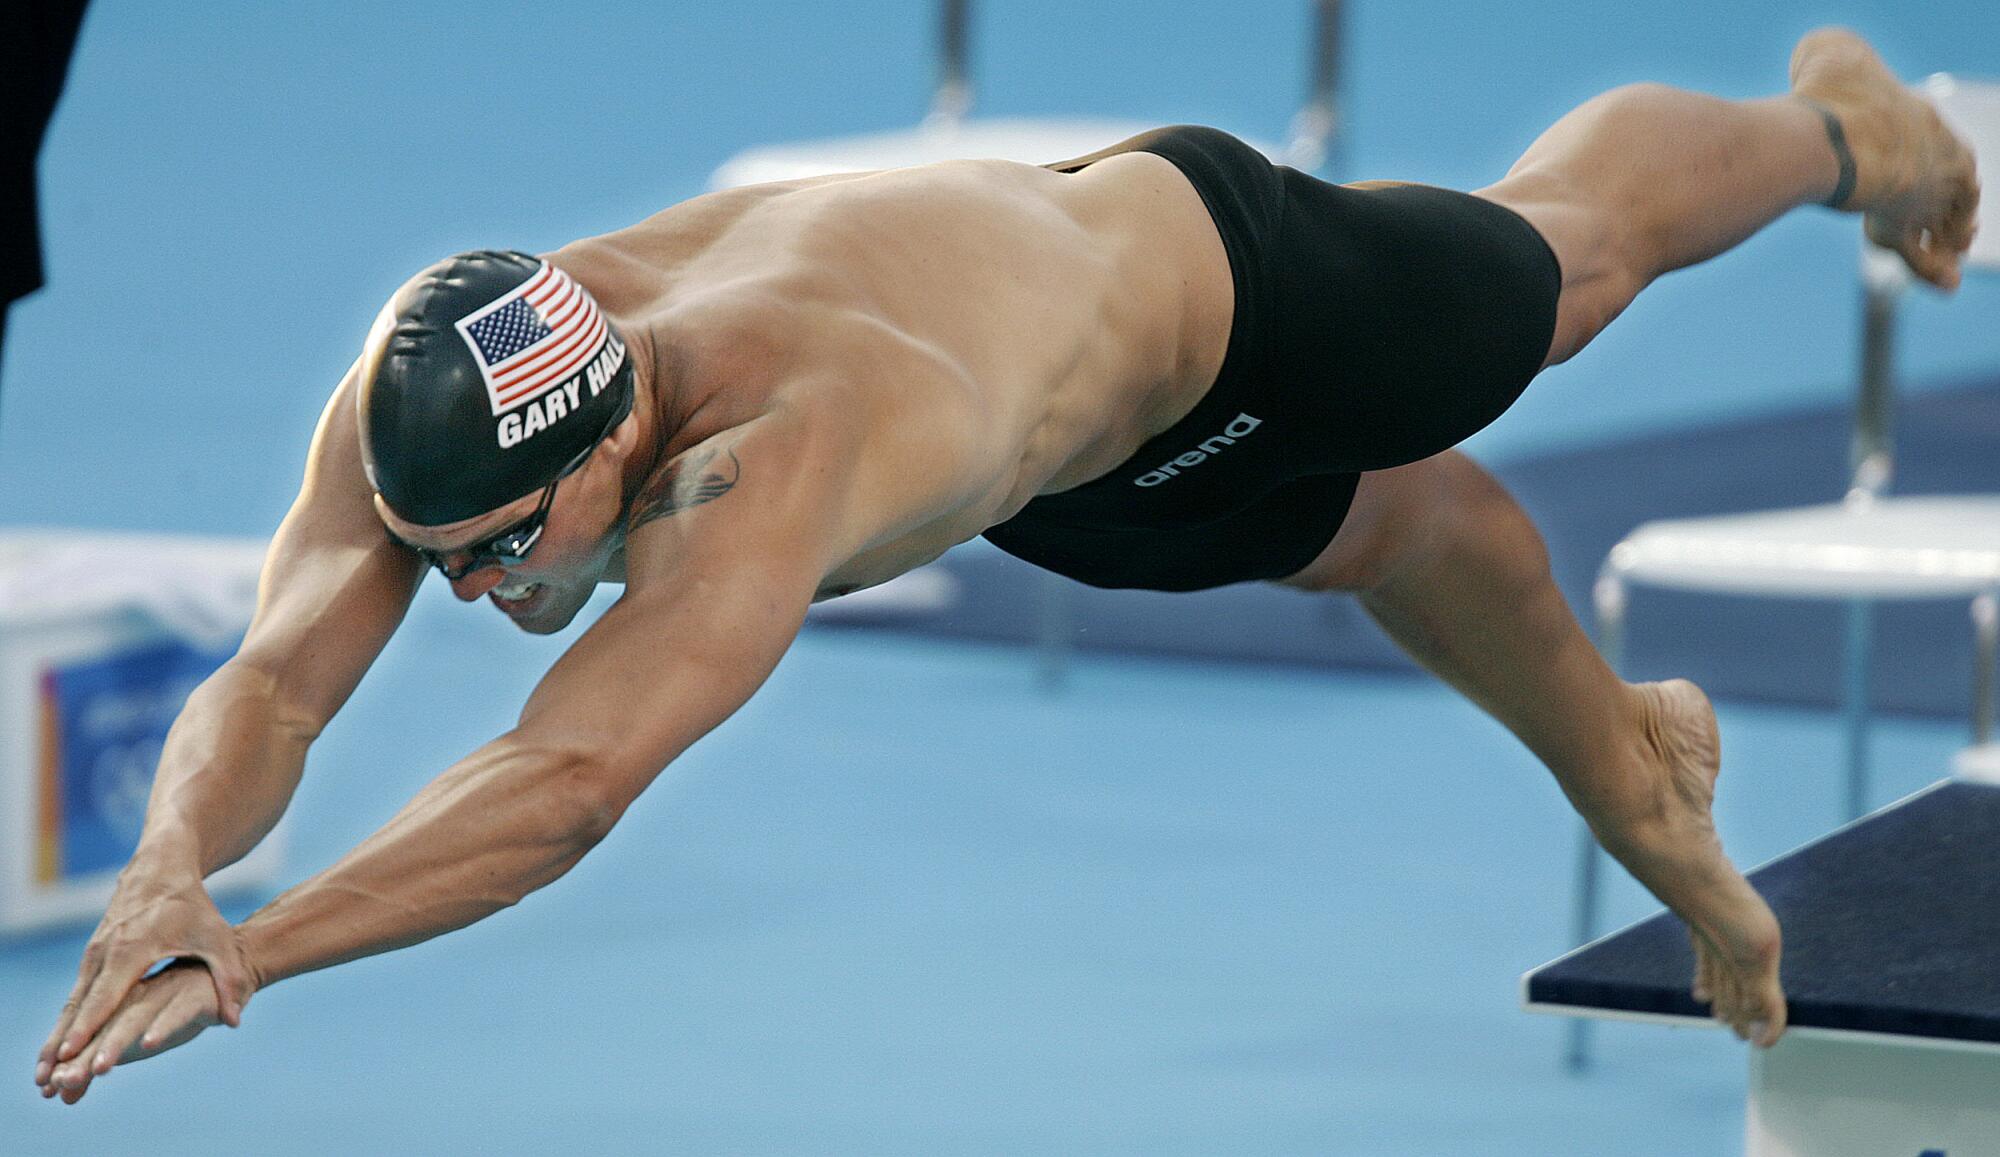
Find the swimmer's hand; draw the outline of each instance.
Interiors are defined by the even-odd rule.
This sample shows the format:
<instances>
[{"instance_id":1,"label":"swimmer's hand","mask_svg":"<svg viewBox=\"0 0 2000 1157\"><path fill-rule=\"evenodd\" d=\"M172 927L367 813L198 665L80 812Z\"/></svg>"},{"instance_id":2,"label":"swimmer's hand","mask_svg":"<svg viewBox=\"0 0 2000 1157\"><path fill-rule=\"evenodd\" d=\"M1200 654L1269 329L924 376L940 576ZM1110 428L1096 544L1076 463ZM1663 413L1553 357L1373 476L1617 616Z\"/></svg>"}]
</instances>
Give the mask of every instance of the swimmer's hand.
<instances>
[{"instance_id":1,"label":"swimmer's hand","mask_svg":"<svg viewBox=\"0 0 2000 1157\"><path fill-rule=\"evenodd\" d=\"M93 1080L110 1072L113 1067L152 1057L189 1042L206 1029L223 1023L218 1005L216 984L207 967L198 961L182 959L172 962L156 974L139 982L93 1039L85 1044L73 1059L53 1066L41 1090L44 1098L59 1096L69 1105L83 1098Z\"/></svg>"},{"instance_id":2,"label":"swimmer's hand","mask_svg":"<svg viewBox=\"0 0 2000 1157\"><path fill-rule=\"evenodd\" d=\"M236 930L220 915L197 875L156 870L154 865L137 857L121 876L118 889L84 953L76 984L38 1058L35 1075L45 1097L61 1094L69 1104L80 1098L93 1075L101 1075L121 1059L130 1040L148 1028L146 1021L132 1027L125 1016L140 992L191 985L192 977L179 973L168 985L140 980L162 960L183 960L202 966L188 971L208 985L207 1005L218 1022L235 1026L257 982Z\"/></svg>"}]
</instances>

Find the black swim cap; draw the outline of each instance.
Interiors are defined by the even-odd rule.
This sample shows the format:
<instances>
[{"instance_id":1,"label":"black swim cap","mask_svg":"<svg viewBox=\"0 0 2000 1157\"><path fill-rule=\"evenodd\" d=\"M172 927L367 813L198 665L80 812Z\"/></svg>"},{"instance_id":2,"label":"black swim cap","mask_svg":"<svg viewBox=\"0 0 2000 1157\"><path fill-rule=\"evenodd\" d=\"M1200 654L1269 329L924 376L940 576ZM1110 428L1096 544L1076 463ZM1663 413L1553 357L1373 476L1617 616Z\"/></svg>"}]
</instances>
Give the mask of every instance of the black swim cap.
<instances>
[{"instance_id":1,"label":"black swim cap","mask_svg":"<svg viewBox=\"0 0 2000 1157\"><path fill-rule=\"evenodd\" d=\"M473 251L451 257L424 270L396 293L371 332L357 404L363 459L370 483L399 517L422 526L459 522L502 507L548 485L581 462L593 446L632 410L634 374L622 339L590 294L561 270L536 257L517 252Z\"/></svg>"}]
</instances>

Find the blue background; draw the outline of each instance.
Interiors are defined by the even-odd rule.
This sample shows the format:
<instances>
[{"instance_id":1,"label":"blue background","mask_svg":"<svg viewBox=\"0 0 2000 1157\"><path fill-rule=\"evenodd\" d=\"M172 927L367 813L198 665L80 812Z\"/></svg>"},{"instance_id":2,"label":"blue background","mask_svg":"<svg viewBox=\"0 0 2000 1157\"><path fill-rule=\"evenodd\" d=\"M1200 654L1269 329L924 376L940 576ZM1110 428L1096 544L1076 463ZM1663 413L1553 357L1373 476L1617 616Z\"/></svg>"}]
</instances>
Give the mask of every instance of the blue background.
<instances>
[{"instance_id":1,"label":"blue background","mask_svg":"<svg viewBox=\"0 0 2000 1157\"><path fill-rule=\"evenodd\" d=\"M809 633L756 702L676 765L578 871L515 911L432 944L302 979L258 996L244 1027L113 1076L74 1111L33 1099L31 1058L73 975L81 935L53 935L1 953L0 1152L954 1152L1672 1154L1726 1151L1741 1138L1742 1051L1716 1034L1608 1032L1598 1075L1572 1082L1556 1066L1559 1025L1515 1008L1517 974L1564 949L1572 820L1548 776L1498 727L1434 684L1375 676L1086 657L1066 698L1042 696L1017 649L870 635ZM267 535L294 497L312 424L382 301L410 271L466 246L544 248L620 226L699 191L712 168L746 145L909 125L929 100L930 4L745 1L729 4L95 4L43 160L50 287L13 308L0 382L0 478L13 522ZM1779 92L1796 35L1828 20L1862 27L1901 73L2000 73L2000 7L1987 3L1356 3L1344 52L1345 139L1333 175L1483 185L1567 108L1610 86L1643 78L1741 98ZM1583 357L1546 375L1476 446L1492 460L1840 400L1855 362L1854 220L1807 210L1718 261L1659 284ZM1306 5L1019 1L981 5L975 39L977 111L993 115L1087 113L1281 136L1304 86ZM316 753L293 811L300 872L331 862L452 760L504 728L565 639L529 640L433 587ZM1835 823L1838 735L1824 714L1725 704L1724 834L1742 861L1764 859ZM1993 285L1946 303L1920 293L1907 310L1904 364L1918 392L2000 366ZM1879 802L1942 774L1960 728L1905 720L1881 735ZM1612 908L1629 919L1651 906L1627 881Z\"/></svg>"}]
</instances>

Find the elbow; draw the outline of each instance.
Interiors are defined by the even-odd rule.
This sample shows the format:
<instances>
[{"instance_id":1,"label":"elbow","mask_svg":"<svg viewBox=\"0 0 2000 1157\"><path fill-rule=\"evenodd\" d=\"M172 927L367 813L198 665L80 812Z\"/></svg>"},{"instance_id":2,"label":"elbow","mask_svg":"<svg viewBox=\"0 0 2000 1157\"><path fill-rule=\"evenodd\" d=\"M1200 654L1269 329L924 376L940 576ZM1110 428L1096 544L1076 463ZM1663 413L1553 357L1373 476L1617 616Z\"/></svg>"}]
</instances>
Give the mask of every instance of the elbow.
<instances>
[{"instance_id":1,"label":"elbow","mask_svg":"<svg viewBox=\"0 0 2000 1157\"><path fill-rule=\"evenodd\" d=\"M604 840L630 804L630 795L622 786L626 779L615 765L600 754L577 746L526 741L521 752L531 768L546 839L581 854Z\"/></svg>"},{"instance_id":2,"label":"elbow","mask_svg":"<svg viewBox=\"0 0 2000 1157\"><path fill-rule=\"evenodd\" d=\"M565 830L571 843L583 851L592 848L607 837L622 815L629 802L594 779L578 779L569 786L565 815Z\"/></svg>"}]
</instances>

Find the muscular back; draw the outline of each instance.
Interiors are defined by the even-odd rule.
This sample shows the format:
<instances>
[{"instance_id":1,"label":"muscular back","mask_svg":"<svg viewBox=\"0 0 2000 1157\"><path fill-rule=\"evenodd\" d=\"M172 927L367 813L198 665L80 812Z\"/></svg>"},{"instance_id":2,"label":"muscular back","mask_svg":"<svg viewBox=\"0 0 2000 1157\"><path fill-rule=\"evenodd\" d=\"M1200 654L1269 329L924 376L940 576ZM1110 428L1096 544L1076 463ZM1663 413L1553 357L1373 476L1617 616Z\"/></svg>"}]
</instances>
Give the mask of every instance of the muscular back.
<instances>
[{"instance_id":1,"label":"muscular back","mask_svg":"<svg viewBox=\"0 0 2000 1157\"><path fill-rule=\"evenodd\" d=\"M770 408L777 392L823 388L858 395L846 403L895 424L967 432L970 480L935 506L942 513L882 540L835 576L841 586L879 582L1006 518L1035 495L1070 488L1106 471L1192 408L1222 362L1233 297L1227 258L1199 197L1168 161L1145 153L1107 158L1072 176L1008 162L979 161L757 186L699 197L622 231L577 243L554 256L616 315L647 330L662 381L692 391L717 429L753 419Z\"/></svg>"}]
</instances>

